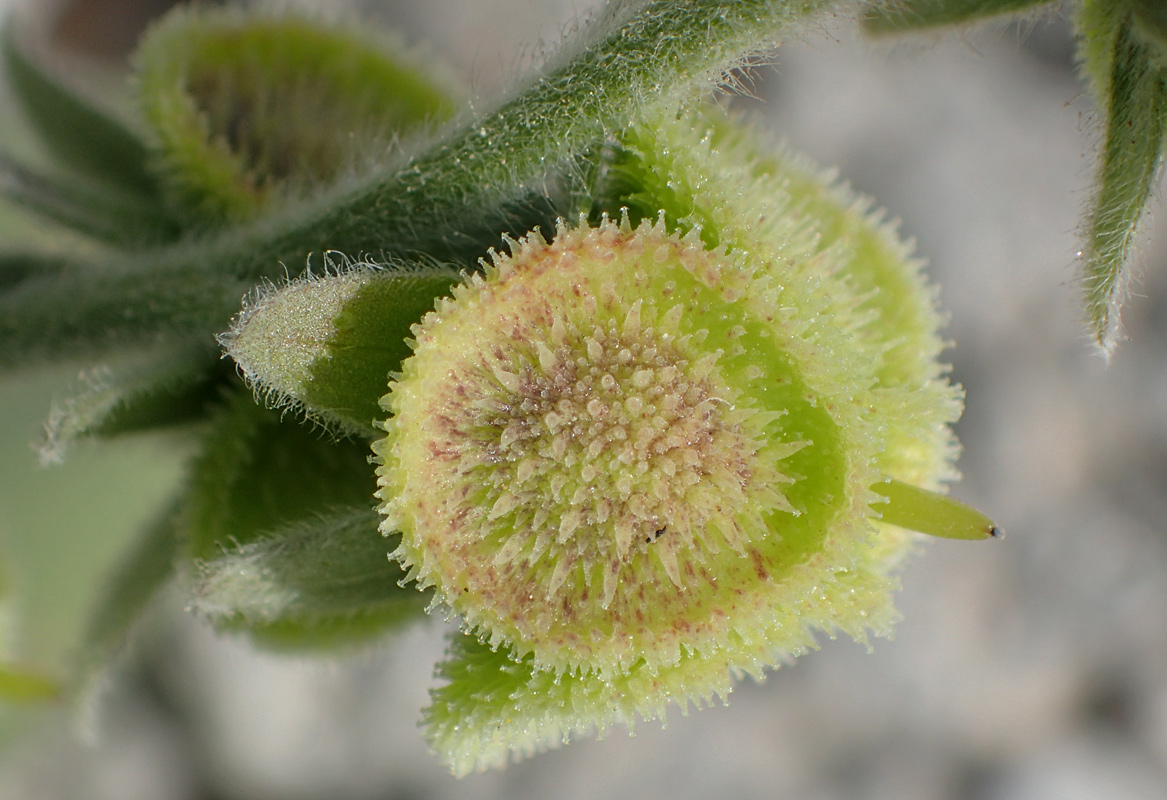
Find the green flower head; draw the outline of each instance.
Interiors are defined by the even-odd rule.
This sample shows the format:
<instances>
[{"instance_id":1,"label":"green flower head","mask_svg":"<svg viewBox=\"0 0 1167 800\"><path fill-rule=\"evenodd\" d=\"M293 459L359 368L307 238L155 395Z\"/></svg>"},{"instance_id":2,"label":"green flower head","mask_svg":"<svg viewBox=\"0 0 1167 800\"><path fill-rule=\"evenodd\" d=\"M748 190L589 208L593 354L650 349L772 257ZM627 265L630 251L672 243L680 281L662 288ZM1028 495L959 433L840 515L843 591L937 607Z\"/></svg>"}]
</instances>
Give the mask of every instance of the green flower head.
<instances>
[{"instance_id":1,"label":"green flower head","mask_svg":"<svg viewBox=\"0 0 1167 800\"><path fill-rule=\"evenodd\" d=\"M766 396L779 372L787 394L802 389L785 363L769 373L754 361L760 351L778 357L769 323L780 315L773 287L724 255L706 251L695 235L684 241L647 222L635 230L606 221L598 227L560 228L552 246L533 234L443 306L419 332L414 357L389 397L391 449L385 451L386 529L414 532L397 554L423 586L434 584L452 608L496 643L523 643L543 665L562 671L593 667L605 674L624 671L638 659L675 664L681 648L723 647L743 588L768 580L768 532L808 512L785 461L808 446L815 413L801 398L797 418ZM439 386L423 376L446 376Z\"/></svg>"},{"instance_id":2,"label":"green flower head","mask_svg":"<svg viewBox=\"0 0 1167 800\"><path fill-rule=\"evenodd\" d=\"M948 425L960 414L959 391L943 379L932 294L902 245L856 201L789 158L758 159L755 142L698 116L627 137L625 156L612 185L634 184L637 192L616 196L626 209L620 221L560 223L550 243L534 231L461 285L414 329L413 354L384 400L386 437L376 443L383 532L403 535L393 557L480 641L511 663L495 708L458 679L481 654L463 653L428 713L431 741L460 772L556 744L572 731L663 713L663 701L726 693L730 674L753 674L813 645L813 630L885 634L894 620L892 571L913 540L909 532L882 519L921 529L919 510L942 499L926 492L950 476L955 447ZM570 696L553 704L535 698L548 681Z\"/></svg>"}]
</instances>

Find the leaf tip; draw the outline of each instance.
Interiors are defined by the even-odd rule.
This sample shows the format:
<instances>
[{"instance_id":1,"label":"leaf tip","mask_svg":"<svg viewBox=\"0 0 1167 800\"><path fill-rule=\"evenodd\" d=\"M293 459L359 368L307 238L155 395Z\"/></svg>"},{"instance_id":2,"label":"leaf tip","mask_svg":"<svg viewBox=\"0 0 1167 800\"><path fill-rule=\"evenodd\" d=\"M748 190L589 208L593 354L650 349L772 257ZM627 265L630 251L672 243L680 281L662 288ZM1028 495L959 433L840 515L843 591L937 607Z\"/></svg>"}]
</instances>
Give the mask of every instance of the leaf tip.
<instances>
[{"instance_id":1,"label":"leaf tip","mask_svg":"<svg viewBox=\"0 0 1167 800\"><path fill-rule=\"evenodd\" d=\"M372 269L355 268L338 274L315 276L310 274L278 287L257 288L245 301L242 309L233 320L230 329L217 337L225 355L234 360L247 383L272 406L279 408L304 406L311 388L312 366L317 360L329 357L329 344L335 332L334 321L346 304L371 278Z\"/></svg>"}]
</instances>

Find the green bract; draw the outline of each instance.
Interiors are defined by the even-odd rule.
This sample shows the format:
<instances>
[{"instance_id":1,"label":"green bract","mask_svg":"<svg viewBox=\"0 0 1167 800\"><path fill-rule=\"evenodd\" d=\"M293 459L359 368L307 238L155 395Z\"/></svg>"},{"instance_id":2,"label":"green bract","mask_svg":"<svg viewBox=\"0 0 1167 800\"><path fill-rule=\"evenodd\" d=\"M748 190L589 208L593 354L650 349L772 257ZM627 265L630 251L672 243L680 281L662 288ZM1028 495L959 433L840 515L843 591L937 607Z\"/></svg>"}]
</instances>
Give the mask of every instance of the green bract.
<instances>
[{"instance_id":1,"label":"green bract","mask_svg":"<svg viewBox=\"0 0 1167 800\"><path fill-rule=\"evenodd\" d=\"M1108 353L1121 335L1120 311L1127 294L1134 243L1167 149L1167 47L1163 34L1163 12L1145 1L1122 3L1105 0L1083 0L1076 22L1080 37L1080 58L1085 76L1104 113L1105 135L1101 150L1093 208L1085 225L1086 242L1083 281L1087 313L1099 343Z\"/></svg>"},{"instance_id":2,"label":"green bract","mask_svg":"<svg viewBox=\"0 0 1167 800\"><path fill-rule=\"evenodd\" d=\"M754 674L814 645L813 630L887 634L893 621L894 568L910 546L910 533L876 521L877 486L887 478L935 489L948 476L955 447L948 425L960 414L959 392L943 378L933 296L901 243L868 212L868 206L789 158L768 156L728 124L690 115L630 133L610 195L657 214L559 226L551 243L533 232L439 303L415 330L414 354L384 400L386 437L375 444L384 532L403 534L394 556L496 654L463 646L428 714L431 739L458 773L505 761L509 751L524 753L554 745L571 732L662 713L665 702L727 693L731 674ZM503 664L493 695L464 677L483 659Z\"/></svg>"},{"instance_id":3,"label":"green bract","mask_svg":"<svg viewBox=\"0 0 1167 800\"><path fill-rule=\"evenodd\" d=\"M273 287L255 291L220 342L246 378L273 406L296 408L333 429L359 435L375 435L374 421L380 414L378 400L388 374L398 369L409 351L405 341L411 323L433 307L433 298L448 290L458 277L453 271L429 268L385 270L364 263L350 265L343 273L300 279L277 289Z\"/></svg>"}]
</instances>

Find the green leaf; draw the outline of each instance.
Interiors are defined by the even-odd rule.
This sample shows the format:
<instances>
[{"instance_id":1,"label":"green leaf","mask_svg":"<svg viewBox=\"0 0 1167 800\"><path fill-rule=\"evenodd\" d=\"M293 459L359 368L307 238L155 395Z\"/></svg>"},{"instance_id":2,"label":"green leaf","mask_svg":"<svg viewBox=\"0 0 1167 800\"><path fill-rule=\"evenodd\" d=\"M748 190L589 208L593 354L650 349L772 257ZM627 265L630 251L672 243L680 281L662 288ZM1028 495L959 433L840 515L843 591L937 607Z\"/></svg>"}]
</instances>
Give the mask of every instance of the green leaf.
<instances>
[{"instance_id":1,"label":"green leaf","mask_svg":"<svg viewBox=\"0 0 1167 800\"><path fill-rule=\"evenodd\" d=\"M452 285L458 282L458 275L450 270L394 274L378 273L348 301L333 322L335 332L329 341L325 356L312 361L305 401L313 406L327 409L371 428L373 420L385 418L379 401L387 393L390 374L400 371L402 363L412 352L406 341L410 328L434 307L435 298L448 293Z\"/></svg>"},{"instance_id":2,"label":"green leaf","mask_svg":"<svg viewBox=\"0 0 1167 800\"><path fill-rule=\"evenodd\" d=\"M80 374L80 390L64 400L54 402L45 425L45 437L39 448L42 464L60 463L70 445L82 437L118 434L188 421L205 414L216 393L217 379L222 380L214 368L219 362L217 354L208 347L196 348L162 348L122 358L116 365L89 368Z\"/></svg>"},{"instance_id":3,"label":"green leaf","mask_svg":"<svg viewBox=\"0 0 1167 800\"><path fill-rule=\"evenodd\" d=\"M878 0L868 4L862 15L863 28L869 33L879 35L904 32L967 23L1000 15L1014 13L1048 3L1052 0Z\"/></svg>"},{"instance_id":4,"label":"green leaf","mask_svg":"<svg viewBox=\"0 0 1167 800\"><path fill-rule=\"evenodd\" d=\"M191 493L185 510L186 556L195 562L194 604L223 630L243 630L259 643L280 648L324 648L362 641L410 618L425 606L419 591L397 587L403 575L386 557L394 545L379 535L373 496L375 481L366 443L331 439L321 430L281 419L281 414L256 406L249 394L238 392L221 413L192 472Z\"/></svg>"},{"instance_id":5,"label":"green leaf","mask_svg":"<svg viewBox=\"0 0 1167 800\"><path fill-rule=\"evenodd\" d=\"M302 229L313 240L326 231L335 236L331 248L354 253L370 247L420 248L442 259L470 227L483 223L504 231L506 220L499 215L500 201L514 198L518 189L611 136L648 110L684 102L713 87L731 69L774 42L778 30L832 3L827 0L738 0L734 2L707 0L657 0L617 4L567 49L573 56L562 66L540 75L524 92L462 128L453 131L428 150L416 156L406 170L391 176L378 176Z\"/></svg>"},{"instance_id":6,"label":"green leaf","mask_svg":"<svg viewBox=\"0 0 1167 800\"><path fill-rule=\"evenodd\" d=\"M170 217L156 205L114 188L103 187L88 179L74 176L60 177L39 173L0 153L0 196L21 207L87 236L115 246L136 247L159 244L176 238L177 229Z\"/></svg>"},{"instance_id":7,"label":"green leaf","mask_svg":"<svg viewBox=\"0 0 1167 800\"><path fill-rule=\"evenodd\" d=\"M397 545L378 534L378 515L371 505L337 509L278 528L249 543L228 548L222 555L196 563L192 592L194 608L221 627L246 630L264 644L280 647L331 647L368 638L422 615L428 598L414 587L402 588L399 584L405 576L400 567L388 560L387 553Z\"/></svg>"},{"instance_id":8,"label":"green leaf","mask_svg":"<svg viewBox=\"0 0 1167 800\"><path fill-rule=\"evenodd\" d=\"M198 560L211 559L234 547L260 539L272 531L314 517L338 507L374 506L375 480L367 444L346 439L334 440L321 430L256 405L249 393L236 391L214 421L214 426L191 473L191 493L185 515L188 557Z\"/></svg>"},{"instance_id":9,"label":"green leaf","mask_svg":"<svg viewBox=\"0 0 1167 800\"><path fill-rule=\"evenodd\" d=\"M1120 334L1120 310L1127 293L1134 238L1147 206L1167 143L1167 70L1156 65L1156 55L1151 47L1133 31L1130 20L1120 21L1113 35L1106 25L1105 13L1086 6L1080 18L1085 64L1106 101L1106 133L1097 180L1098 185L1086 229L1085 263L1082 278L1089 324L1096 343L1106 352L1111 352ZM1109 58L1108 80L1104 85L1100 74Z\"/></svg>"},{"instance_id":10,"label":"green leaf","mask_svg":"<svg viewBox=\"0 0 1167 800\"><path fill-rule=\"evenodd\" d=\"M8 80L20 101L28 118L35 127L43 142L64 165L118 188L129 194L150 198L158 195L156 184L146 166L147 151L141 139L123 124L63 85L23 52L18 42L20 26L9 23L0 36L0 50Z\"/></svg>"}]
</instances>

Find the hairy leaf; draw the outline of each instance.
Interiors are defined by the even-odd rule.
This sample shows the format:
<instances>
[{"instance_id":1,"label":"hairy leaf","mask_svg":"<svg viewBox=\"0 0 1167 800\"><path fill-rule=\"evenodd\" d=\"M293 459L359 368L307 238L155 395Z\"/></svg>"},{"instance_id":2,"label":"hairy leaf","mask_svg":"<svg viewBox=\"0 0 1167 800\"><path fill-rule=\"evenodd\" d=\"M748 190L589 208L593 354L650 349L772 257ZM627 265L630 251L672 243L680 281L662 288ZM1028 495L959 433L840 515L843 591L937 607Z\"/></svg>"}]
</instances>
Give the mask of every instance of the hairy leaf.
<instances>
[{"instance_id":1,"label":"hairy leaf","mask_svg":"<svg viewBox=\"0 0 1167 800\"><path fill-rule=\"evenodd\" d=\"M270 532L339 507L372 506L375 481L368 462L369 452L367 444L346 439L334 440L318 428L299 424L294 418L286 419L278 412L256 406L249 393L235 392L215 421L202 453L192 470L192 492L186 511L187 553L196 560L212 558L232 548L262 538Z\"/></svg>"},{"instance_id":2,"label":"hairy leaf","mask_svg":"<svg viewBox=\"0 0 1167 800\"><path fill-rule=\"evenodd\" d=\"M28 211L33 212L84 235L112 245L126 247L141 247L173 240L177 234L177 228L168 215L156 205L122 191L101 186L88 179L74 176L62 177L39 173L0 153L0 196Z\"/></svg>"},{"instance_id":3,"label":"hairy leaf","mask_svg":"<svg viewBox=\"0 0 1167 800\"><path fill-rule=\"evenodd\" d=\"M369 505L336 509L277 528L248 543L230 547L220 555L196 563L193 590L193 606L221 627L245 629L266 644L278 646L332 646L376 635L397 624L421 617L427 598L414 587L402 588L399 584L404 575L399 566L388 561L386 553L396 545L378 534L376 513Z\"/></svg>"},{"instance_id":4,"label":"hairy leaf","mask_svg":"<svg viewBox=\"0 0 1167 800\"><path fill-rule=\"evenodd\" d=\"M186 554L196 565L193 583L194 602L219 628L245 631L258 642L276 647L317 648L363 641L421 611L420 592L398 588L402 573L387 560L390 544L377 531L373 500L375 484L366 443L332 439L324 432L255 405L251 397L239 391L221 413L192 472L192 487L185 511Z\"/></svg>"},{"instance_id":5,"label":"hairy leaf","mask_svg":"<svg viewBox=\"0 0 1167 800\"><path fill-rule=\"evenodd\" d=\"M215 397L217 380L222 378L214 368L219 361L211 348L175 348L171 347L135 354L111 366L97 366L83 371L80 376L81 389L71 396L54 403L45 424L45 437L39 448L41 464L60 463L70 445L79 438L136 431L189 420L204 415Z\"/></svg>"},{"instance_id":6,"label":"hairy leaf","mask_svg":"<svg viewBox=\"0 0 1167 800\"><path fill-rule=\"evenodd\" d=\"M1097 180L1098 186L1086 227L1085 263L1082 276L1088 320L1096 343L1108 353L1120 335L1120 311L1127 294L1133 243L1153 188L1167 142L1167 68L1158 66L1155 49L1133 31L1130 20L1117 20L1117 29L1111 33L1105 13L1085 7L1079 23L1084 39L1084 62L1106 103L1106 131Z\"/></svg>"},{"instance_id":7,"label":"hairy leaf","mask_svg":"<svg viewBox=\"0 0 1167 800\"><path fill-rule=\"evenodd\" d=\"M44 142L64 165L123 190L129 194L151 197L157 197L156 183L146 167L146 149L141 139L124 124L62 84L22 51L18 42L20 25L8 24L0 37L0 53L9 82L20 100L27 115Z\"/></svg>"}]
</instances>

